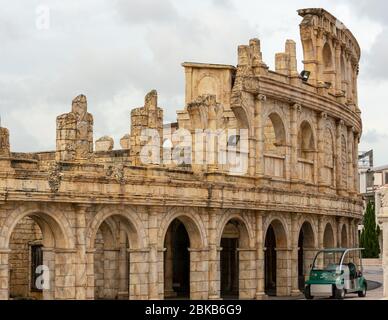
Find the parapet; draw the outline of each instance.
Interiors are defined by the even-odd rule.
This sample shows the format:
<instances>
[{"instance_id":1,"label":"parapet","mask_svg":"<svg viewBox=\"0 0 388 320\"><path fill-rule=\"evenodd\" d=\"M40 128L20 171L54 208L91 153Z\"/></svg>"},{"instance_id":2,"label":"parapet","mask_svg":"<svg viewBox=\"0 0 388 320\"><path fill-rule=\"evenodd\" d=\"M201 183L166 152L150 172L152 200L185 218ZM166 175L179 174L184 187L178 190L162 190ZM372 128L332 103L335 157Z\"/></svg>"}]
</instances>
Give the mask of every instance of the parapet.
<instances>
[{"instance_id":1,"label":"parapet","mask_svg":"<svg viewBox=\"0 0 388 320\"><path fill-rule=\"evenodd\" d=\"M72 161L76 160L89 159L93 152L93 116L87 112L87 100L85 95L80 95L72 100L72 112L64 114L57 117L57 127L56 150L56 161Z\"/></svg>"}]
</instances>

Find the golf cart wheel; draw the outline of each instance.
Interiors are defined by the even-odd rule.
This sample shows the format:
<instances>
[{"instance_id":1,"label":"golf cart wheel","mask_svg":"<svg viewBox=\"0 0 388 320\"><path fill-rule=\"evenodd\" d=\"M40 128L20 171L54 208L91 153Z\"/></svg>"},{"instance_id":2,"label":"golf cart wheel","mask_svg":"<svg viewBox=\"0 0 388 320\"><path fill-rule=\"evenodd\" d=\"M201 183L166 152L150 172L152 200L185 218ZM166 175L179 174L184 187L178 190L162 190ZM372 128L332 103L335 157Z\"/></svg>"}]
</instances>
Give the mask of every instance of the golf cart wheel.
<instances>
[{"instance_id":1,"label":"golf cart wheel","mask_svg":"<svg viewBox=\"0 0 388 320\"><path fill-rule=\"evenodd\" d=\"M311 294L310 287L310 285L308 285L305 287L304 294L306 299L308 300L312 300L314 298Z\"/></svg>"},{"instance_id":2,"label":"golf cart wheel","mask_svg":"<svg viewBox=\"0 0 388 320\"><path fill-rule=\"evenodd\" d=\"M367 285L365 281L364 283L363 290L358 292L358 296L361 297L366 297L367 287Z\"/></svg>"},{"instance_id":3,"label":"golf cart wheel","mask_svg":"<svg viewBox=\"0 0 388 320\"><path fill-rule=\"evenodd\" d=\"M335 287L334 288L334 298L337 299L342 299L340 300L344 299L345 295L345 290L343 289L339 289Z\"/></svg>"}]
</instances>

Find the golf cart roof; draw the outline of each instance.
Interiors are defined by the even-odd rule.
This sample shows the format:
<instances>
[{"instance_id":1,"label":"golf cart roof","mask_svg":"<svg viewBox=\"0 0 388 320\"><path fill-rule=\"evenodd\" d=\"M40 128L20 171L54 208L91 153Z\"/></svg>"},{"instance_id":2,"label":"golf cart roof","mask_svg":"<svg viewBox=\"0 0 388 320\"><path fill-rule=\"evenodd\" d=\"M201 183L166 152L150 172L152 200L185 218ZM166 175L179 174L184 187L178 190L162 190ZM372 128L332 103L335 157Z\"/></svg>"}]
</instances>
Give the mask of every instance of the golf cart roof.
<instances>
[{"instance_id":1,"label":"golf cart roof","mask_svg":"<svg viewBox=\"0 0 388 320\"><path fill-rule=\"evenodd\" d=\"M365 249L363 248L330 248L332 249L328 248L330 249L323 249L318 251L321 252L337 252L354 251L361 251Z\"/></svg>"}]
</instances>

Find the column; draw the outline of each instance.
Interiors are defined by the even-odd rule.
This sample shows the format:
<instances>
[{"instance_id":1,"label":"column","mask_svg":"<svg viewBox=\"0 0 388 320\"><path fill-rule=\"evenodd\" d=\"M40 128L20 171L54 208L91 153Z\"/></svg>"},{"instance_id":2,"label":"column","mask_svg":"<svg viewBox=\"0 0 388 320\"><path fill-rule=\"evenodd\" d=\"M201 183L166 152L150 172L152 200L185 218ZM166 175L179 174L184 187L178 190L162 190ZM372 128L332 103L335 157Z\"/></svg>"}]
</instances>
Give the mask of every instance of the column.
<instances>
[{"instance_id":1,"label":"column","mask_svg":"<svg viewBox=\"0 0 388 320\"><path fill-rule=\"evenodd\" d=\"M50 248L42 247L43 257L43 265L48 267L49 284L48 288L43 289L43 299L46 300L52 300L54 299L55 291L55 252L54 248Z\"/></svg>"},{"instance_id":2,"label":"column","mask_svg":"<svg viewBox=\"0 0 388 320\"><path fill-rule=\"evenodd\" d=\"M341 95L342 93L342 74L343 70L341 70L341 54L342 50L339 41L335 41L334 45L335 47L335 55L336 75L336 83L335 90L337 95Z\"/></svg>"},{"instance_id":3,"label":"column","mask_svg":"<svg viewBox=\"0 0 388 320\"><path fill-rule=\"evenodd\" d=\"M327 113L323 112L320 115L318 123L318 130L317 134L318 142L318 160L316 166L317 166L318 174L318 186L320 187L319 191L324 190L322 187L328 186L328 176L327 178L328 172L326 171L325 164L325 130L327 119Z\"/></svg>"},{"instance_id":4,"label":"column","mask_svg":"<svg viewBox=\"0 0 388 320\"><path fill-rule=\"evenodd\" d=\"M164 207L151 207L149 214L149 250L150 248L149 255L149 275L148 279L149 289L149 299L152 300L159 299L158 286L158 232L159 228L158 223L158 214L164 212Z\"/></svg>"},{"instance_id":5,"label":"column","mask_svg":"<svg viewBox=\"0 0 388 320\"><path fill-rule=\"evenodd\" d=\"M341 195L343 195L344 191L344 187L345 187L342 180L342 152L341 148L342 142L341 144L342 131L344 124L344 122L345 121L341 120L337 122L336 131L336 177L337 193Z\"/></svg>"},{"instance_id":6,"label":"column","mask_svg":"<svg viewBox=\"0 0 388 320\"><path fill-rule=\"evenodd\" d=\"M290 159L290 176L291 180L298 181L299 179L298 155L298 112L301 112L301 106L297 104L294 104L291 108L291 124L290 137L291 141L290 150L291 148L290 155L291 153ZM293 169L292 171L291 169L292 167Z\"/></svg>"},{"instance_id":7,"label":"column","mask_svg":"<svg viewBox=\"0 0 388 320\"><path fill-rule=\"evenodd\" d=\"M119 270L118 296L118 299L124 300L128 300L129 298L129 255L127 250L126 235L125 230L120 226L120 241L118 254Z\"/></svg>"},{"instance_id":8,"label":"column","mask_svg":"<svg viewBox=\"0 0 388 320\"><path fill-rule=\"evenodd\" d=\"M209 255L209 248L189 248L190 258L190 299L200 300L204 299L208 299L209 295L209 283L208 279L209 275L209 267L208 263Z\"/></svg>"},{"instance_id":9,"label":"column","mask_svg":"<svg viewBox=\"0 0 388 320\"><path fill-rule=\"evenodd\" d=\"M256 212L256 283L256 299L261 300L266 297L264 287L264 253L263 230L263 212Z\"/></svg>"},{"instance_id":10,"label":"column","mask_svg":"<svg viewBox=\"0 0 388 320\"><path fill-rule=\"evenodd\" d=\"M291 275L291 295L296 296L300 294L300 292L298 282L298 249L299 251L298 244L299 236L298 223L300 215L301 214L292 213L291 220Z\"/></svg>"},{"instance_id":11,"label":"column","mask_svg":"<svg viewBox=\"0 0 388 320\"><path fill-rule=\"evenodd\" d=\"M165 252L164 257L164 298L175 297L176 293L173 289L173 263L172 246L172 242L171 229L169 228L166 234L165 238L166 248L164 248Z\"/></svg>"},{"instance_id":12,"label":"column","mask_svg":"<svg viewBox=\"0 0 388 320\"><path fill-rule=\"evenodd\" d=\"M289 248L276 248L277 262L277 266L276 271L277 275L276 280L276 296L281 297L289 296L291 292L291 258L292 250Z\"/></svg>"},{"instance_id":13,"label":"column","mask_svg":"<svg viewBox=\"0 0 388 320\"><path fill-rule=\"evenodd\" d=\"M220 274L219 270L220 260L220 254L217 242L217 209L209 209L209 270L209 299L214 300L220 298Z\"/></svg>"},{"instance_id":14,"label":"column","mask_svg":"<svg viewBox=\"0 0 388 320\"><path fill-rule=\"evenodd\" d=\"M86 211L89 206L87 205L77 205L75 214L76 218L76 247L75 272L75 284L76 300L82 300L86 299L87 278L86 271L87 262L86 255L86 241L85 237L86 223Z\"/></svg>"},{"instance_id":15,"label":"column","mask_svg":"<svg viewBox=\"0 0 388 320\"><path fill-rule=\"evenodd\" d=\"M12 251L8 249L0 249L0 300L8 300L9 298L9 263L8 265L9 253Z\"/></svg>"},{"instance_id":16,"label":"column","mask_svg":"<svg viewBox=\"0 0 388 320\"><path fill-rule=\"evenodd\" d=\"M350 127L352 128L347 128L347 147L348 145L347 152L348 152L347 159L347 168L348 174L347 172L348 177L347 182L348 180L347 190L348 188L349 193L354 193L355 189L354 184L354 167L353 165L354 159L353 155L354 151L354 140L353 142L354 137L353 130L354 132L354 127Z\"/></svg>"},{"instance_id":17,"label":"column","mask_svg":"<svg viewBox=\"0 0 388 320\"><path fill-rule=\"evenodd\" d=\"M77 251L70 249L56 249L55 254L55 299L71 300L75 299L76 295L75 290L75 259Z\"/></svg>"},{"instance_id":18,"label":"column","mask_svg":"<svg viewBox=\"0 0 388 320\"><path fill-rule=\"evenodd\" d=\"M128 249L130 263L129 286L129 300L140 300L159 299L158 292L158 286L155 282L157 279L157 270L153 270L157 267L157 262L151 267L151 260L150 256L151 250L147 248L141 249ZM148 283L153 280L152 284ZM151 276L151 268L153 273Z\"/></svg>"},{"instance_id":19,"label":"column","mask_svg":"<svg viewBox=\"0 0 388 320\"><path fill-rule=\"evenodd\" d=\"M381 221L382 225L383 239L383 248L388 248L388 208L384 198L388 197L385 194L385 197L381 199L382 203L379 214L378 215L378 220ZM388 250L383 250L381 254L382 258L382 262L384 278L383 286L384 290L383 294L385 299L388 299ZM380 192L387 192L387 190L383 190Z\"/></svg>"},{"instance_id":20,"label":"column","mask_svg":"<svg viewBox=\"0 0 388 320\"><path fill-rule=\"evenodd\" d=\"M256 296L256 289L257 285L256 281L256 274L257 272L255 267L256 255L256 248L238 248L239 262L239 299L254 299Z\"/></svg>"},{"instance_id":21,"label":"column","mask_svg":"<svg viewBox=\"0 0 388 320\"><path fill-rule=\"evenodd\" d=\"M262 119L262 115L264 110L264 106L267 99L265 95L259 94L256 98L254 118L254 130L256 141L256 148L255 152L256 164L256 174L260 176L264 176L264 131L263 127L264 125Z\"/></svg>"},{"instance_id":22,"label":"column","mask_svg":"<svg viewBox=\"0 0 388 320\"><path fill-rule=\"evenodd\" d=\"M353 166L354 178L354 188L356 193L358 194L360 191L359 183L360 183L359 179L358 166L358 151L359 147L360 135L358 132L354 132L354 140L353 138L354 146Z\"/></svg>"}]
</instances>

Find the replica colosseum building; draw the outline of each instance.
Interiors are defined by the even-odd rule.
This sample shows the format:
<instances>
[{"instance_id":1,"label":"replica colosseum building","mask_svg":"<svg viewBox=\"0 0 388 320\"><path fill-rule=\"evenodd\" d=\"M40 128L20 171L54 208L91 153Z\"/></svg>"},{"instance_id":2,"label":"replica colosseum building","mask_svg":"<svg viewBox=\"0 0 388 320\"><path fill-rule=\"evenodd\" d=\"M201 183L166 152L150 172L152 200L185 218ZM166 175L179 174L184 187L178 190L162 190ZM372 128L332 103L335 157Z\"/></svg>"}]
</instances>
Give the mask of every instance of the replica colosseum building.
<instances>
[{"instance_id":1,"label":"replica colosseum building","mask_svg":"<svg viewBox=\"0 0 388 320\"><path fill-rule=\"evenodd\" d=\"M215 299L224 298L261 299L270 295L289 296L300 294L306 273L316 250L327 247L352 247L358 245L358 223L362 216L362 202L358 194L357 154L362 127L357 98L357 82L360 47L351 32L339 21L323 9L304 9L297 11L302 18L300 31L304 57L304 71L298 73L295 42L287 39L284 52L275 54L276 70L270 70L262 59L259 39L250 39L249 44L238 46L238 66L183 62L186 80L184 109L177 112L177 123L163 124L163 109L157 106L157 94L154 90L146 95L144 106L131 110L131 129L120 141L121 149L113 149L113 139L105 136L93 142L93 116L88 112L86 96L80 95L73 100L71 111L57 117L56 151L29 153L11 153L8 129L0 128L0 299L30 298L41 299L163 299L168 298ZM197 132L207 129L217 132L234 132L223 145L219 140L215 149L198 139ZM220 160L230 149L243 171L234 171L232 161ZM184 145L180 140L181 132L190 133L191 143ZM174 153L185 161L164 161ZM211 158L215 161L201 161L198 150ZM150 142L147 130L155 133Z\"/></svg>"}]
</instances>

